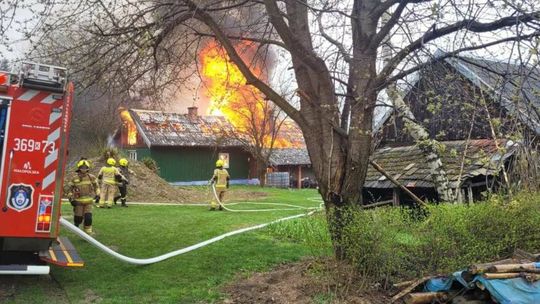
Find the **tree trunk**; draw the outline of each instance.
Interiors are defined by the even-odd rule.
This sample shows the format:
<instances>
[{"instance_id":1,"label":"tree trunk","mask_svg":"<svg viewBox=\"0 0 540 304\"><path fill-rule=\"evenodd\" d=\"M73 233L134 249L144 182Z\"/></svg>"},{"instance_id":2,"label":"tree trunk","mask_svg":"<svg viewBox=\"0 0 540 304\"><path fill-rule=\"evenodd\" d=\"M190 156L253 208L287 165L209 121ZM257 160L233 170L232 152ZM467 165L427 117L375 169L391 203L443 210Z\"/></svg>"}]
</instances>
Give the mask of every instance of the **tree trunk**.
<instances>
[{"instance_id":1,"label":"tree trunk","mask_svg":"<svg viewBox=\"0 0 540 304\"><path fill-rule=\"evenodd\" d=\"M256 170L257 176L259 180L260 184L261 187L265 187L266 183L266 177L267 167L266 162L257 159Z\"/></svg>"},{"instance_id":2,"label":"tree trunk","mask_svg":"<svg viewBox=\"0 0 540 304\"><path fill-rule=\"evenodd\" d=\"M408 105L406 104L395 83L389 84L386 91L393 105L396 114L403 119L405 127L405 131L411 136L422 151L426 159L427 164L430 169L432 179L439 197L443 201L453 201L455 198L449 186L448 177L444 169L438 149L440 144L435 140L430 139L428 133L425 128L418 123ZM390 39L388 39L382 46L382 56L385 63L392 57L392 47ZM389 12L383 14L381 21L383 26L387 23L390 18Z\"/></svg>"},{"instance_id":3,"label":"tree trunk","mask_svg":"<svg viewBox=\"0 0 540 304\"><path fill-rule=\"evenodd\" d=\"M430 169L431 176L435 185L436 190L439 196L442 201L452 201L456 199L452 191L449 187L448 175L444 169L438 149L440 145L437 141L429 138L429 134L424 128L424 127L417 123L412 112L405 102L394 84L388 86L387 92L394 106L395 113L404 120L405 131L413 138L423 153L427 164Z\"/></svg>"}]
</instances>

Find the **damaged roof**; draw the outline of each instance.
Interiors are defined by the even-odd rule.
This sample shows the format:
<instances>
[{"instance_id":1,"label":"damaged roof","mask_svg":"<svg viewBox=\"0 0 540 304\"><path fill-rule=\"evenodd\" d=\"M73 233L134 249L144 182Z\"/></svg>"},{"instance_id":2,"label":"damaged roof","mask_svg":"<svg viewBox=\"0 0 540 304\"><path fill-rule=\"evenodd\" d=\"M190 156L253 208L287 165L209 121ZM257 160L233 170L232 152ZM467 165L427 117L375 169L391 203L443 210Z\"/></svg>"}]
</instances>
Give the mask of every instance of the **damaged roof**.
<instances>
[{"instance_id":1,"label":"damaged roof","mask_svg":"<svg viewBox=\"0 0 540 304\"><path fill-rule=\"evenodd\" d=\"M284 148L274 149L270 157L270 163L272 166L289 165L310 165L311 163L307 149L305 148Z\"/></svg>"},{"instance_id":2,"label":"damaged roof","mask_svg":"<svg viewBox=\"0 0 540 304\"><path fill-rule=\"evenodd\" d=\"M501 140L497 142L499 150L494 140L482 139L466 141L447 141L439 142L444 145L441 159L450 183L450 188L456 188L468 179L477 176L488 176L498 173L504 161L516 151L518 145L510 141ZM427 161L421 150L415 145L407 146L377 149L373 155L373 160L377 163L391 176L406 187L420 187L433 188L434 186ZM396 188L394 184L371 166L369 166L364 187L369 188ZM460 173L464 154L463 168L460 179Z\"/></svg>"},{"instance_id":3,"label":"damaged roof","mask_svg":"<svg viewBox=\"0 0 540 304\"><path fill-rule=\"evenodd\" d=\"M507 62L500 62L468 57L457 56L444 59L449 64L457 71L473 83L479 88L486 89L493 95L496 100L500 100L502 106L510 113L517 116L521 121L538 134L540 134L540 71L538 68L523 64L514 64ZM440 51L436 56L441 54Z\"/></svg>"},{"instance_id":4,"label":"damaged roof","mask_svg":"<svg viewBox=\"0 0 540 304\"><path fill-rule=\"evenodd\" d=\"M209 146L232 147L242 146L241 142L225 135L227 131L233 129L232 125L222 116L192 116L185 114L158 111L134 109L130 109L129 111L136 124L138 131L148 147L157 146Z\"/></svg>"}]
</instances>

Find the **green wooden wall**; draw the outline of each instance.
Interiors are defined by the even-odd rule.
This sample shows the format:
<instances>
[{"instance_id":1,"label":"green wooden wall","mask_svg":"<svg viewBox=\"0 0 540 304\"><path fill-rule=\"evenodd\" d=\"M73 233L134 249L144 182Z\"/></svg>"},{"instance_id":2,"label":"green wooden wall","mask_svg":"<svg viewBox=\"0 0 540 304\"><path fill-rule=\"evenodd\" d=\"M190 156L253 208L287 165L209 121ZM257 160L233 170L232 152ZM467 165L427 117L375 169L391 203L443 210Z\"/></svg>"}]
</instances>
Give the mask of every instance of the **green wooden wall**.
<instances>
[{"instance_id":1,"label":"green wooden wall","mask_svg":"<svg viewBox=\"0 0 540 304\"><path fill-rule=\"evenodd\" d=\"M154 159L158 164L160 168L160 176L169 182L202 181L211 179L218 155L218 153L229 153L230 168L228 170L232 179L247 179L249 175L249 157L251 156L240 148L218 149L207 147L154 147L151 149L137 149L137 157L139 161L148 156Z\"/></svg>"}]
</instances>

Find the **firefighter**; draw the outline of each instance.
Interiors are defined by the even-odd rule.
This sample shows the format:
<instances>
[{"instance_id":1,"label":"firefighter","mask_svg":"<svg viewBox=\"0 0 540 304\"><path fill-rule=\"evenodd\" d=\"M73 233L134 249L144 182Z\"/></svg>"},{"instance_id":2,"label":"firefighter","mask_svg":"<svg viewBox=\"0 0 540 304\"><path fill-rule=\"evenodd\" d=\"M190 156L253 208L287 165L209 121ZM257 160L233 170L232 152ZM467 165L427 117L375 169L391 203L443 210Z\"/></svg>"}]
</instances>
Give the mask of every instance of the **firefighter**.
<instances>
[{"instance_id":1,"label":"firefighter","mask_svg":"<svg viewBox=\"0 0 540 304\"><path fill-rule=\"evenodd\" d=\"M120 199L122 208L123 207L128 207L126 203L127 190L127 186L129 183L130 175L135 173L127 167L129 163L128 160L124 158L123 158L119 160L119 166L120 172L126 180L120 180L118 183L118 187L120 194L114 197L114 203L116 206L118 199Z\"/></svg>"},{"instance_id":2,"label":"firefighter","mask_svg":"<svg viewBox=\"0 0 540 304\"><path fill-rule=\"evenodd\" d=\"M76 175L71 178L68 184L69 188L68 193L68 198L71 204L74 208L74 223L77 227L84 222L84 231L88 234L92 234L92 205L94 199L99 196L100 191L97 179L95 176L89 173L90 165L89 161L82 157L77 163Z\"/></svg>"},{"instance_id":3,"label":"firefighter","mask_svg":"<svg viewBox=\"0 0 540 304\"><path fill-rule=\"evenodd\" d=\"M127 181L127 179L122 175L117 167L115 167L116 163L114 158L107 158L107 165L102 167L99 172L98 178L101 182L101 193L98 207L101 208L108 207L106 208L111 208L112 206L116 191L117 185L117 181Z\"/></svg>"},{"instance_id":4,"label":"firefighter","mask_svg":"<svg viewBox=\"0 0 540 304\"><path fill-rule=\"evenodd\" d=\"M224 164L223 160L216 160L216 168L210 181L211 184L212 182L215 186L216 192L220 202L222 203L223 201L226 190L229 188L229 184L230 176L227 170L223 168ZM212 199L210 209L212 212L217 206L219 210L223 210L222 206Z\"/></svg>"}]
</instances>

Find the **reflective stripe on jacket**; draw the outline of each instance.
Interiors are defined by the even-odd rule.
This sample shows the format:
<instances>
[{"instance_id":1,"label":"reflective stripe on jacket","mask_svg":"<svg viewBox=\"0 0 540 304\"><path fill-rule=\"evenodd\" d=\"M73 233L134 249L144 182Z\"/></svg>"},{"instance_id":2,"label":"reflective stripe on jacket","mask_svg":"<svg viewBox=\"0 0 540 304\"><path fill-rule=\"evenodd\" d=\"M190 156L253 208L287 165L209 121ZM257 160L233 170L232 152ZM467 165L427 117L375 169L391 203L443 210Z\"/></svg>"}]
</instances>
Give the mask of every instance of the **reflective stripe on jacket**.
<instances>
[{"instance_id":1,"label":"reflective stripe on jacket","mask_svg":"<svg viewBox=\"0 0 540 304\"><path fill-rule=\"evenodd\" d=\"M72 199L82 203L92 203L94 197L99 194L99 188L98 184L97 179L94 175L90 174L86 174L82 175L77 174L71 178L68 183L69 188L68 191L68 197L70 200Z\"/></svg>"}]
</instances>

